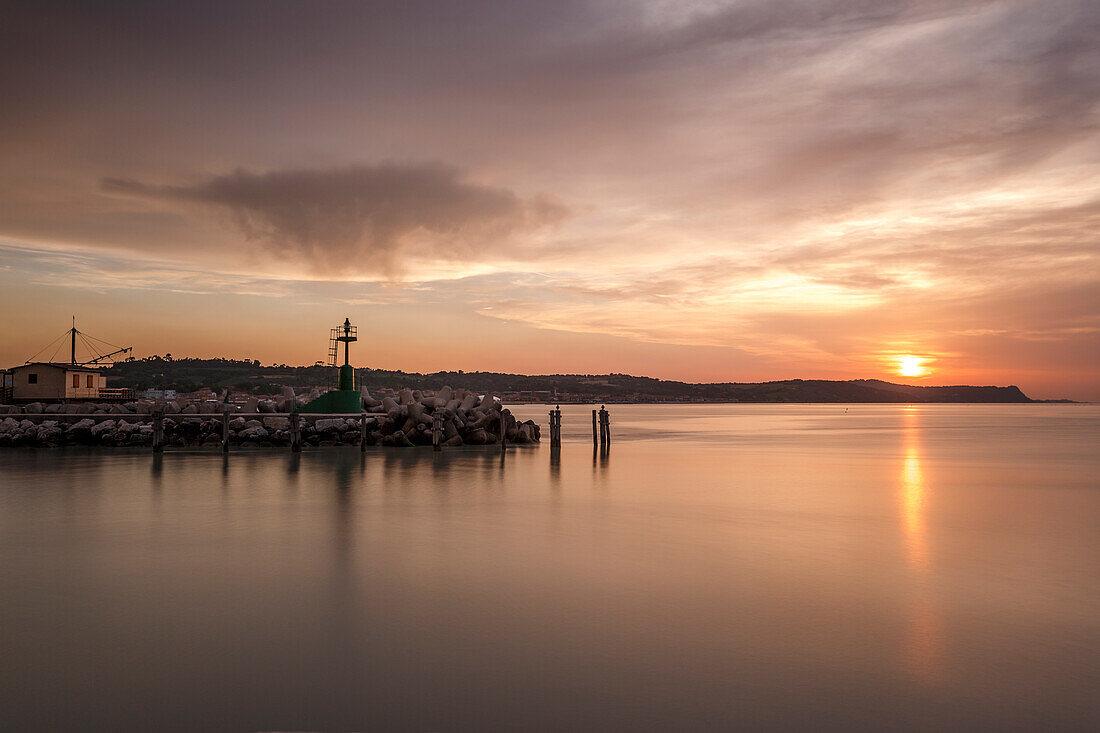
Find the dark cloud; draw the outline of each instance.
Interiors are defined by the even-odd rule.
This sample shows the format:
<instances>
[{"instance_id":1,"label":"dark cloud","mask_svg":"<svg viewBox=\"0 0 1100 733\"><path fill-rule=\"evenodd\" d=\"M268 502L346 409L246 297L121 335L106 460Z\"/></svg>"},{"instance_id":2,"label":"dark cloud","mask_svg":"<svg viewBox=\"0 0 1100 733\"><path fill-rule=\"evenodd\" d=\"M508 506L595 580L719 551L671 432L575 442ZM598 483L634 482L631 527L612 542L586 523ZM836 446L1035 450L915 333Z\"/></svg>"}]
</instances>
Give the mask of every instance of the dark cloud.
<instances>
[{"instance_id":1,"label":"dark cloud","mask_svg":"<svg viewBox=\"0 0 1100 733\"><path fill-rule=\"evenodd\" d=\"M277 253L310 263L317 269L331 272L351 264L357 270L392 272L401 268L400 254L409 249L441 259L478 258L490 251L499 250L511 238L559 222L567 213L563 205L544 195L525 199L508 190L464 181L457 169L439 164L385 164L373 166L360 165L324 170L289 170L255 173L241 170L191 186L156 186L128 179L104 179L103 186L107 191L213 206L228 212L250 240L262 242Z\"/></svg>"}]
</instances>

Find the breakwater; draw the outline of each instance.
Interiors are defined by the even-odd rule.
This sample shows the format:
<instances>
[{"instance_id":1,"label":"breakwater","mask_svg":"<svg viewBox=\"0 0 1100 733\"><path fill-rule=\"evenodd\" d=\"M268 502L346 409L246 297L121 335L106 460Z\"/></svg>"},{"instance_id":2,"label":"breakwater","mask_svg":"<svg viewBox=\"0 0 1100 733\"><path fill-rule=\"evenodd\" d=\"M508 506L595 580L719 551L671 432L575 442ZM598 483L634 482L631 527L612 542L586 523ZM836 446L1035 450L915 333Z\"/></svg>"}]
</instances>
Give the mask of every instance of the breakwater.
<instances>
[{"instance_id":1,"label":"breakwater","mask_svg":"<svg viewBox=\"0 0 1100 733\"><path fill-rule=\"evenodd\" d=\"M344 445L410 447L421 445L453 446L494 444L504 441L515 444L538 443L541 429L532 419L520 423L509 410L491 396L446 387L438 391L384 390L373 395L365 388L361 390L361 414L332 415L299 413L298 408L317 397L317 392L301 398L288 388L276 398L251 398L239 404L212 400L144 400L122 404L92 403L36 403L0 406L0 447L46 447L68 445L117 446L173 446L177 447L247 445L263 446Z\"/></svg>"}]
</instances>

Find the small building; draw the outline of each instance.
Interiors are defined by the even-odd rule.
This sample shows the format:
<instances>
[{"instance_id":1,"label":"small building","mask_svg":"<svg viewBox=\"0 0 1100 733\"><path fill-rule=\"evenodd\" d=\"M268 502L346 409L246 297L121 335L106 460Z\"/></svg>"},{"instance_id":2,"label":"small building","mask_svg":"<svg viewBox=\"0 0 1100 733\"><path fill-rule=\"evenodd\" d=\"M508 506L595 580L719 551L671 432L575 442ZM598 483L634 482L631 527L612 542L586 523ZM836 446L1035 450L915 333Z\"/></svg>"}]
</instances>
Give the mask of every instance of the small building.
<instances>
[{"instance_id":1,"label":"small building","mask_svg":"<svg viewBox=\"0 0 1100 733\"><path fill-rule=\"evenodd\" d=\"M133 398L133 391L128 389L114 389L106 387L106 379L98 368L64 363L42 362L33 362L9 369L3 374L4 398L13 403L42 402L93 401L99 402L128 400Z\"/></svg>"}]
</instances>

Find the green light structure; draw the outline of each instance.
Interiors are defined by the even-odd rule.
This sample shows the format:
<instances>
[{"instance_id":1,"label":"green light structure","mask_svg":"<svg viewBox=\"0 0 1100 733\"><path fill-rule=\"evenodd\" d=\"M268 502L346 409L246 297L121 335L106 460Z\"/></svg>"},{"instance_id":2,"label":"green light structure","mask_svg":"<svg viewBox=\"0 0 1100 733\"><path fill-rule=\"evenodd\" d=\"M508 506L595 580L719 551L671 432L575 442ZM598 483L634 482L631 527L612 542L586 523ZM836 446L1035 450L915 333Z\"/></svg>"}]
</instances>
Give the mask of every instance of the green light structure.
<instances>
[{"instance_id":1,"label":"green light structure","mask_svg":"<svg viewBox=\"0 0 1100 733\"><path fill-rule=\"evenodd\" d=\"M331 363L335 366L339 342L344 343L344 363L339 368L338 388L328 392L303 406L300 411L306 413L327 413L332 414L361 412L361 395L354 385L354 370L349 361L349 344L357 340L356 328L350 324L350 320L346 318L343 326L333 330L330 352Z\"/></svg>"}]
</instances>

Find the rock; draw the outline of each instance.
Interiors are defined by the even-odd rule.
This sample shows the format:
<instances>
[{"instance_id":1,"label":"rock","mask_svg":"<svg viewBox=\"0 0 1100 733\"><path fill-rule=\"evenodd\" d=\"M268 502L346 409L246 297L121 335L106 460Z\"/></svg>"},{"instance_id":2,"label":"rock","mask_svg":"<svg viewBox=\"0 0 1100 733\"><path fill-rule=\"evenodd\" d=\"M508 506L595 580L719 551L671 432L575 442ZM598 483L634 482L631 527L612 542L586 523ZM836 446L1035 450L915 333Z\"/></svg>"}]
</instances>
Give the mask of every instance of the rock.
<instances>
[{"instance_id":1,"label":"rock","mask_svg":"<svg viewBox=\"0 0 1100 733\"><path fill-rule=\"evenodd\" d=\"M59 403L53 403L46 405L43 412L46 414L56 414L60 412L62 405Z\"/></svg>"},{"instance_id":2,"label":"rock","mask_svg":"<svg viewBox=\"0 0 1100 733\"><path fill-rule=\"evenodd\" d=\"M313 425L314 428L317 432L332 431L342 428L344 424L342 419L328 418L322 418L315 421Z\"/></svg>"},{"instance_id":3,"label":"rock","mask_svg":"<svg viewBox=\"0 0 1100 733\"><path fill-rule=\"evenodd\" d=\"M62 435L62 431L59 427L53 426L43 426L38 429L37 439L41 442L51 445L55 445L60 442Z\"/></svg>"},{"instance_id":4,"label":"rock","mask_svg":"<svg viewBox=\"0 0 1100 733\"><path fill-rule=\"evenodd\" d=\"M364 409L379 407L382 403L382 401L376 398L372 397L366 387L361 387L361 403Z\"/></svg>"},{"instance_id":5,"label":"rock","mask_svg":"<svg viewBox=\"0 0 1100 733\"><path fill-rule=\"evenodd\" d=\"M99 422L92 426L90 430L91 434L98 437L107 432L115 430L116 426L116 422L113 420L104 420L106 421Z\"/></svg>"},{"instance_id":6,"label":"rock","mask_svg":"<svg viewBox=\"0 0 1100 733\"><path fill-rule=\"evenodd\" d=\"M24 406L23 410L25 414L42 414L44 410L44 404L40 402L33 402Z\"/></svg>"},{"instance_id":7,"label":"rock","mask_svg":"<svg viewBox=\"0 0 1100 733\"><path fill-rule=\"evenodd\" d=\"M483 429L475 429L465 436L465 442L472 445L484 445L491 442L488 433Z\"/></svg>"}]
</instances>

